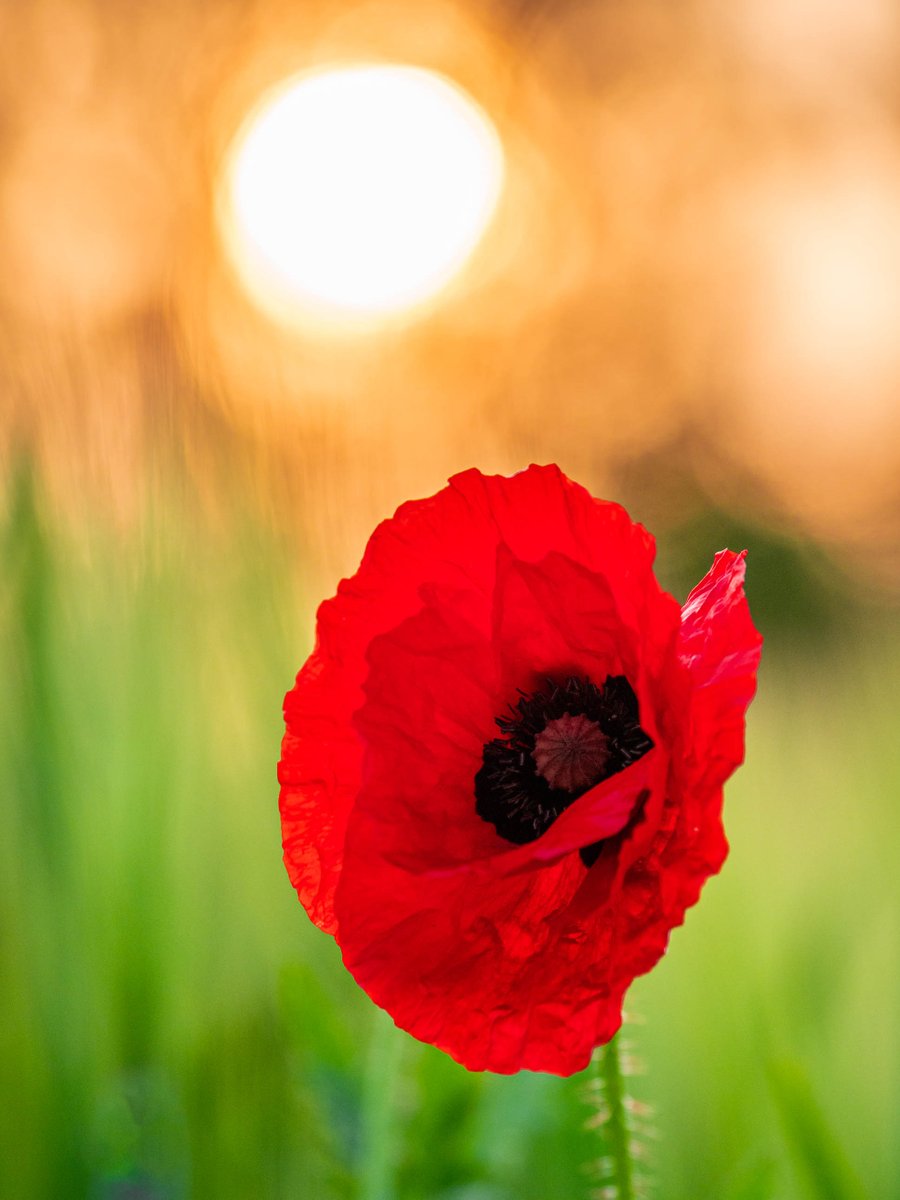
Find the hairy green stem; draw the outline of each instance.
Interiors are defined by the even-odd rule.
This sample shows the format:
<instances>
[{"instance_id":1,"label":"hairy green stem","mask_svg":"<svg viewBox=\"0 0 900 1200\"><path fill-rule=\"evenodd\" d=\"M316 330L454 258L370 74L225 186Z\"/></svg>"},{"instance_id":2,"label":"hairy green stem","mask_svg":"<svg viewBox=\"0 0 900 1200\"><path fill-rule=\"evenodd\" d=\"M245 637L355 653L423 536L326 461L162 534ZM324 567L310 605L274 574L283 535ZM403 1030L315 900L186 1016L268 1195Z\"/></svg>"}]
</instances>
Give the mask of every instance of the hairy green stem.
<instances>
[{"instance_id":1,"label":"hairy green stem","mask_svg":"<svg viewBox=\"0 0 900 1200\"><path fill-rule=\"evenodd\" d=\"M619 1054L620 1034L618 1034L599 1051L598 1064L608 1116L602 1126L612 1163L613 1175L618 1200L636 1200L633 1165L631 1151L631 1138L626 1111L624 1078Z\"/></svg>"}]
</instances>

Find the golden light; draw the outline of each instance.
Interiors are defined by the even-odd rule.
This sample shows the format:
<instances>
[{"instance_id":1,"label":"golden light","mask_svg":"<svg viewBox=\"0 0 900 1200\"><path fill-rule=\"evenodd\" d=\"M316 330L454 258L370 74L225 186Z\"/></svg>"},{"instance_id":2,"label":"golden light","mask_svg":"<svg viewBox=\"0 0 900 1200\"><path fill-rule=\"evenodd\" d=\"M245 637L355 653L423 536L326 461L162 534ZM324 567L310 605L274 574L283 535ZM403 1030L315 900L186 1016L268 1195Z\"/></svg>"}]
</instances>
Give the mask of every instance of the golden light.
<instances>
[{"instance_id":1,"label":"golden light","mask_svg":"<svg viewBox=\"0 0 900 1200\"><path fill-rule=\"evenodd\" d=\"M227 248L240 278L254 300L270 314L287 323L368 324L408 310L434 295L461 270L485 231L500 197L505 159L498 135L482 109L454 83L435 72L409 66L362 65L324 70L294 78L265 98L237 135L226 163L221 211Z\"/></svg>"}]
</instances>

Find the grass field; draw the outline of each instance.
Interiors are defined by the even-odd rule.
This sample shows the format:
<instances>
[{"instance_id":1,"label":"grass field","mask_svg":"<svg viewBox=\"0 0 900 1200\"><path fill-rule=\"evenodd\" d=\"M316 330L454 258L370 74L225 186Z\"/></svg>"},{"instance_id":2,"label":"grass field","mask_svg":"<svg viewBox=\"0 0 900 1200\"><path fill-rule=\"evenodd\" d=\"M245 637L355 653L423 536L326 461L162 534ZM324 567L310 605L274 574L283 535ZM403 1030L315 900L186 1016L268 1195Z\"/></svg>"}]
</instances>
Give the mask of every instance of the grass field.
<instances>
[{"instance_id":1,"label":"grass field","mask_svg":"<svg viewBox=\"0 0 900 1200\"><path fill-rule=\"evenodd\" d=\"M0 1195L6 1200L70 1197L358 1200L578 1200L592 1185L583 1165L600 1153L580 1078L474 1076L396 1030L344 973L335 946L308 923L281 867L275 779L283 694L309 648L315 602L304 582L302 551L234 500L232 520L213 526L178 495L159 497L127 536L95 520L77 531L52 514L25 459L10 490L2 535L5 583L0 618L7 683L0 704L3 835L0 839L1 1018ZM804 607L795 558L779 558L760 534L758 578L750 534L751 601L768 640L759 694L750 715L748 763L726 790L731 857L655 971L632 988L627 1036L647 1071L631 1081L636 1095L653 1104L656 1138L645 1138L658 1196L668 1200L900 1197L900 957L898 849L900 647L890 613L828 617ZM717 549L715 520L665 558L671 580Z\"/></svg>"}]
</instances>

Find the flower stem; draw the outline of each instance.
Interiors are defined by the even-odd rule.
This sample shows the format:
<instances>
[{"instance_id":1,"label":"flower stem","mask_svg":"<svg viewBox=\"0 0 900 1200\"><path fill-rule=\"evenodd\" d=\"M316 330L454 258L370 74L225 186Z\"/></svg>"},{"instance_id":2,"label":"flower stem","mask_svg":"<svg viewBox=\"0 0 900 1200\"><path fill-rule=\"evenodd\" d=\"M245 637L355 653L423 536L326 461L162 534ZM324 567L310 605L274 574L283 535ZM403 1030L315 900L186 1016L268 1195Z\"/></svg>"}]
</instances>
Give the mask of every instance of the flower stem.
<instances>
[{"instance_id":1,"label":"flower stem","mask_svg":"<svg viewBox=\"0 0 900 1200\"><path fill-rule=\"evenodd\" d=\"M606 1119L602 1127L611 1163L611 1173L610 1184L614 1186L617 1200L636 1200L634 1169L632 1158L632 1141L626 1109L626 1099L623 1072L619 1054L620 1034L617 1034L608 1044L601 1048L597 1060L606 1108Z\"/></svg>"}]
</instances>

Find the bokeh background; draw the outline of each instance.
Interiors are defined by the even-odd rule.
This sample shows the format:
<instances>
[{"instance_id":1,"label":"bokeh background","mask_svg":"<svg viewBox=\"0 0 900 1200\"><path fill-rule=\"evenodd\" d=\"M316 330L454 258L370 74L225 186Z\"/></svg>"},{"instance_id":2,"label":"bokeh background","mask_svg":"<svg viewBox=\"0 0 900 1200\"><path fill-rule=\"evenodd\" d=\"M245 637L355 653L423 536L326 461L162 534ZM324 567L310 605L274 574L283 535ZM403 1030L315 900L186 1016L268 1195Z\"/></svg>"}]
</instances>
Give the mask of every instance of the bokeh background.
<instances>
[{"instance_id":1,"label":"bokeh background","mask_svg":"<svg viewBox=\"0 0 900 1200\"><path fill-rule=\"evenodd\" d=\"M581 1079L475 1076L395 1030L343 972L334 945L309 925L280 864L276 774L283 694L310 648L315 607L357 563L369 531L405 498L433 493L458 468L507 471L552 460L597 494L620 500L658 536L660 578L681 600L721 546L749 547L749 597L767 644L744 767L726 790L731 857L654 972L633 986L628 1036L646 1070L632 1086L655 1109L646 1149L664 1200L900 1197L900 946L898 942L900 753L900 11L892 0L556 0L548 2L181 0L141 6L102 0L0 2L0 633L5 686L0 697L0 1074L0 1196L12 1198L530 1200L588 1195L584 1163L597 1154ZM403 62L440 71L467 90L495 122L507 154L507 185L496 217L465 270L432 302L391 325L340 336L280 325L254 306L230 266L214 216L223 160L238 127L265 90L297 70L354 60Z\"/></svg>"}]
</instances>

